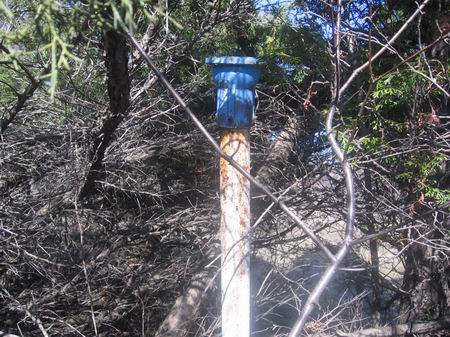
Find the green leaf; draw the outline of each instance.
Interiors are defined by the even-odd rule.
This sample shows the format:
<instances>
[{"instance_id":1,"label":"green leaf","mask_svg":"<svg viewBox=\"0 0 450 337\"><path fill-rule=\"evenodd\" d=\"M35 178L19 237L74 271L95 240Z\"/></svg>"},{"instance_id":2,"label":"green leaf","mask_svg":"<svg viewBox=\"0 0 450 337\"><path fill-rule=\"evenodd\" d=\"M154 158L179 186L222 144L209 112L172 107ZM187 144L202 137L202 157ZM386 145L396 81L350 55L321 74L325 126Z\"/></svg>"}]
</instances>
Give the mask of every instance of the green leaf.
<instances>
[{"instance_id":1,"label":"green leaf","mask_svg":"<svg viewBox=\"0 0 450 337\"><path fill-rule=\"evenodd\" d=\"M14 16L10 9L4 4L3 0L0 0L0 14L1 14L11 19Z\"/></svg>"}]
</instances>

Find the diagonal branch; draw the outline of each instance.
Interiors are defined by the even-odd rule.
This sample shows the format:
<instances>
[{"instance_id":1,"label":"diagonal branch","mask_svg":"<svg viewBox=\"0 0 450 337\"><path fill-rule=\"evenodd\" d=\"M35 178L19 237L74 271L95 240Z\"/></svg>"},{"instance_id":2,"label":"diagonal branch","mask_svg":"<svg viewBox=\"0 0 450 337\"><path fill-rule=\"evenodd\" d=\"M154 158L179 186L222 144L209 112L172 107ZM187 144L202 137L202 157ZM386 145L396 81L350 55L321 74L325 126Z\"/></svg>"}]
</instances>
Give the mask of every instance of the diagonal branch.
<instances>
[{"instance_id":1,"label":"diagonal branch","mask_svg":"<svg viewBox=\"0 0 450 337\"><path fill-rule=\"evenodd\" d=\"M123 29L132 43L143 56L148 65L155 73L161 83L165 86L175 99L179 105L183 108L194 123L219 155L227 161L239 172L250 181L253 185L264 193L283 211L303 230L328 257L331 261L335 261L335 257L311 229L297 216L284 202L278 198L270 191L268 187L261 183L234 161L232 157L224 153L211 135L205 128L185 102L165 77L154 64L148 55L142 48L132 34L128 30L125 26Z\"/></svg>"},{"instance_id":2,"label":"diagonal branch","mask_svg":"<svg viewBox=\"0 0 450 337\"><path fill-rule=\"evenodd\" d=\"M0 135L3 135L8 127L13 121L19 112L22 110L29 98L31 98L35 92L43 82L42 78L47 74L48 74L51 68L50 65L46 65L39 75L36 78L30 71L23 63L16 59L18 66L24 71L30 82L23 92L17 95L17 99L15 104L11 107L7 113L7 116L0 118ZM12 54L10 50L0 42L0 50L8 54Z\"/></svg>"},{"instance_id":3,"label":"diagonal branch","mask_svg":"<svg viewBox=\"0 0 450 337\"><path fill-rule=\"evenodd\" d=\"M392 47L391 46L397 39L406 29L411 23L422 11L425 7L431 0L425 0L400 28L397 32L374 56L352 72L352 73L345 83L340 87L339 92L339 97L345 92L356 77L360 73L366 68L373 62L377 59L387 50Z\"/></svg>"}]
</instances>

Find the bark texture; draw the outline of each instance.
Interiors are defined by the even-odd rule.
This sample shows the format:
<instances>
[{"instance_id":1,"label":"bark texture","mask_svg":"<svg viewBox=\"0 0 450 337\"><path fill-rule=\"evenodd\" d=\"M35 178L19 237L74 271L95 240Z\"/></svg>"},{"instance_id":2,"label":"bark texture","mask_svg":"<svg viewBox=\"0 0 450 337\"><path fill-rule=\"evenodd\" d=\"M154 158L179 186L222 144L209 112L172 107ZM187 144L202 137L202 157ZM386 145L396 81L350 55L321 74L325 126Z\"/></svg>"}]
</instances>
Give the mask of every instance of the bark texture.
<instances>
[{"instance_id":1,"label":"bark texture","mask_svg":"<svg viewBox=\"0 0 450 337\"><path fill-rule=\"evenodd\" d=\"M201 305L206 294L206 290L211 284L213 280L214 270L210 268L198 272L192 279L184 294L177 299L171 310L156 333L154 337L179 337L186 336L196 319L200 313Z\"/></svg>"},{"instance_id":2,"label":"bark texture","mask_svg":"<svg viewBox=\"0 0 450 337\"><path fill-rule=\"evenodd\" d=\"M127 114L127 110L130 104L130 85L128 67L129 52L125 37L115 30L109 30L104 35L105 61L105 65L107 69L107 88L109 100L109 111L99 117L97 123L94 127L93 136L93 144L90 151L90 156L91 164L86 177L85 182L80 191L79 198L83 199L94 191L95 186L95 182L99 177L105 153L113 138L114 132Z\"/></svg>"},{"instance_id":3,"label":"bark texture","mask_svg":"<svg viewBox=\"0 0 450 337\"><path fill-rule=\"evenodd\" d=\"M291 117L287 122L270 149L264 161L264 165L257 172L258 179L263 183L269 186L274 183L281 174L286 163L289 158L293 153L294 147L303 123L302 119L299 117Z\"/></svg>"},{"instance_id":4,"label":"bark texture","mask_svg":"<svg viewBox=\"0 0 450 337\"><path fill-rule=\"evenodd\" d=\"M422 334L429 334L435 332L444 330L450 332L450 318L444 318L444 319L435 321L425 322L418 322L406 324L402 324L377 328L372 328L350 333L338 333L338 336L345 337L385 337L406 336L410 336Z\"/></svg>"},{"instance_id":5,"label":"bark texture","mask_svg":"<svg viewBox=\"0 0 450 337\"><path fill-rule=\"evenodd\" d=\"M450 280L450 269L447 264L448 256L443 256L443 252L433 248L432 243L438 244L445 242L439 233L433 232L427 239L427 244L418 245L420 244L411 245L407 251L405 265L405 274L403 284L403 289L409 294L403 298L401 311L401 323L405 323L418 320L437 319L448 315L450 306L449 300L450 296L449 282Z\"/></svg>"}]
</instances>

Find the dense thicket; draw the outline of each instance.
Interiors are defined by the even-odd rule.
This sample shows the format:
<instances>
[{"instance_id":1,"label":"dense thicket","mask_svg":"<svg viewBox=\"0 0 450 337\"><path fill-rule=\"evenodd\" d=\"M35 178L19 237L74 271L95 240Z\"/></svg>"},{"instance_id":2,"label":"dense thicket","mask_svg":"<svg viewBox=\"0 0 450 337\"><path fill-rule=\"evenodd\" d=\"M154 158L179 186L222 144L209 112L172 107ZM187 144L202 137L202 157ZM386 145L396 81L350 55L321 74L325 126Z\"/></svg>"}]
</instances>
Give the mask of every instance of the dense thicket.
<instances>
[{"instance_id":1,"label":"dense thicket","mask_svg":"<svg viewBox=\"0 0 450 337\"><path fill-rule=\"evenodd\" d=\"M0 332L29 336L214 336L220 333L217 273L217 235L220 207L218 200L218 156L146 65L141 54L132 46L121 28L126 26L216 139L214 88L204 58L210 55L255 55L263 61L256 117L251 130L252 174L283 199L324 241L333 253L341 247L348 195L341 166L329 147L324 124L331 106L337 106L332 132L351 165L356 185L355 243L305 326L304 334L342 334L364 328L427 321L427 333L445 328L450 309L449 257L450 211L449 1L428 0L423 10L409 22L418 5L416 1L362 0L345 1L299 0L290 2L239 0L157 0L85 1L9 0L0 2ZM290 331L308 295L329 263L298 227L261 192L254 189L252 202L253 244L252 322L255 336L284 336ZM340 97L336 93L360 66L361 70ZM174 331L174 317L183 317L182 330ZM394 43L387 42L406 24L406 28ZM384 45L389 47L379 58L376 54Z\"/></svg>"}]
</instances>

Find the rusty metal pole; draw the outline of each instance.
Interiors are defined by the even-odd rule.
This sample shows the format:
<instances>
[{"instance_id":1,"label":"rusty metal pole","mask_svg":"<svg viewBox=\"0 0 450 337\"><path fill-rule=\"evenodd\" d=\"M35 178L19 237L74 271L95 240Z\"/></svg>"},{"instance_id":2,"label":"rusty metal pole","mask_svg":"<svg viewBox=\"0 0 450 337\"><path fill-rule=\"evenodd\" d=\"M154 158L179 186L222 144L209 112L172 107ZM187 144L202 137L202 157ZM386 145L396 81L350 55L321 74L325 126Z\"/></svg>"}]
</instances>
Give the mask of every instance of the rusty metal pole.
<instances>
[{"instance_id":1,"label":"rusty metal pole","mask_svg":"<svg viewBox=\"0 0 450 337\"><path fill-rule=\"evenodd\" d=\"M221 247L221 263L222 337L248 337L250 333L250 187L249 181L225 160L220 158L220 193L221 215L220 229ZM260 76L257 59L249 57L229 57L211 57L206 59L206 63L213 65L213 76L217 90L217 124L222 129L220 135L220 145L222 150L236 161L245 171L250 172L250 154L249 131L255 109L255 86Z\"/></svg>"},{"instance_id":2,"label":"rusty metal pole","mask_svg":"<svg viewBox=\"0 0 450 337\"><path fill-rule=\"evenodd\" d=\"M233 168L225 159L220 158L220 194L221 214L220 231L222 260L221 271L222 323L222 337L248 337L250 333L249 329L250 315L249 307L250 303L250 239L248 235L250 226L250 188L249 181ZM249 133L247 129L222 131L220 142L222 150L231 157L248 172L249 170Z\"/></svg>"}]
</instances>

